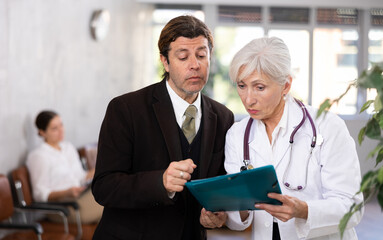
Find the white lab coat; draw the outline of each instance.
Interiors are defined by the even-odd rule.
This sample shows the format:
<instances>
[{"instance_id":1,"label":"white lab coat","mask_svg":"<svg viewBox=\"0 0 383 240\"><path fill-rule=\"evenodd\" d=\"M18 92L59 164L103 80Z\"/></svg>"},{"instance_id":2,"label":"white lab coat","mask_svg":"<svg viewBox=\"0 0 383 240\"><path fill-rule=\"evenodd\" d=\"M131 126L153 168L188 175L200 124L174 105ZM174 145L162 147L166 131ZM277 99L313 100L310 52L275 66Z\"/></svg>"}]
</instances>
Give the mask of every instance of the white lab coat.
<instances>
[{"instance_id":1,"label":"white lab coat","mask_svg":"<svg viewBox=\"0 0 383 240\"><path fill-rule=\"evenodd\" d=\"M272 134L272 143L269 142L264 124L258 120L254 120L249 138L249 149L251 166L258 167L266 165L274 165L280 185L283 194L295 197L306 202L308 206L308 220L293 218L286 222L278 221L281 239L340 239L338 225L341 219L353 203L359 203L363 201L362 194L354 195L359 190L361 179L360 167L354 141L350 135L344 121L334 114L329 113L316 119L316 109L306 106L315 123L318 137L318 142L309 161L306 189L299 191L290 190L284 187L283 177L290 158L289 138L292 131L302 119L303 114L301 109L294 101L292 97L288 97L282 118ZM305 184L306 163L311 149L310 145L313 134L308 118L295 135L291 160L290 173L286 173L285 179L294 187ZM242 222L239 216L239 212L228 212L228 219L226 223L229 228L235 230L245 230L252 222L252 240L270 240L272 236L272 227L273 217L264 210L250 211L249 218ZM226 137L225 158L225 169L229 174L238 172L243 164L243 142L245 130L249 117L234 124L228 132ZM358 239L353 227L359 223L363 214L363 210L353 215L344 234L343 240Z\"/></svg>"}]
</instances>

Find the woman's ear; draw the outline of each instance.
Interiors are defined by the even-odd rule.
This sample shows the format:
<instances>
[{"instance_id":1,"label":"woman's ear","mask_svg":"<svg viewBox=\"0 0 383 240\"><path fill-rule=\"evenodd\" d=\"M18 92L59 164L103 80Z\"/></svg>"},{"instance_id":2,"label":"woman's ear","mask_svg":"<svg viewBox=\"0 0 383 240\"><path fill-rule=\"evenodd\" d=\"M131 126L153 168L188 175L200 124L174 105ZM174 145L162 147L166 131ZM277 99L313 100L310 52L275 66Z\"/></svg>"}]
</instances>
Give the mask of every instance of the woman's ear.
<instances>
[{"instance_id":1,"label":"woman's ear","mask_svg":"<svg viewBox=\"0 0 383 240\"><path fill-rule=\"evenodd\" d=\"M288 79L284 85L283 90L283 95L287 95L289 92L291 88L292 82L292 78L290 75L287 77Z\"/></svg>"},{"instance_id":2,"label":"woman's ear","mask_svg":"<svg viewBox=\"0 0 383 240\"><path fill-rule=\"evenodd\" d=\"M42 137L44 137L45 133L43 130L39 129L38 131L38 135Z\"/></svg>"}]
</instances>

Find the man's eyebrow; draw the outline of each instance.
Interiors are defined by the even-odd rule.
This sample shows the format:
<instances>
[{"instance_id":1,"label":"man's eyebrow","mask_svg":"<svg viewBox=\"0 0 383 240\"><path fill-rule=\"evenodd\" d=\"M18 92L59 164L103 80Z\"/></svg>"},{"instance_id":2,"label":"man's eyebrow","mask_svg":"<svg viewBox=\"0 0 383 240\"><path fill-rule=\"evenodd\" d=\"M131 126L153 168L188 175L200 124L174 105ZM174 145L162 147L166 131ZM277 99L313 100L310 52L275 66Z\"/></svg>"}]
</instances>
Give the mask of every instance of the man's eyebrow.
<instances>
[{"instance_id":1,"label":"man's eyebrow","mask_svg":"<svg viewBox=\"0 0 383 240\"><path fill-rule=\"evenodd\" d=\"M186 52L190 51L186 48L182 48L178 49L175 51L175 53ZM198 47L197 50L197 51L206 50L207 50L207 47L205 46L200 46L202 47Z\"/></svg>"},{"instance_id":2,"label":"man's eyebrow","mask_svg":"<svg viewBox=\"0 0 383 240\"><path fill-rule=\"evenodd\" d=\"M197 49L198 50L205 50L209 49L205 46L202 46Z\"/></svg>"},{"instance_id":3,"label":"man's eyebrow","mask_svg":"<svg viewBox=\"0 0 383 240\"><path fill-rule=\"evenodd\" d=\"M182 52L188 52L188 49L184 48L180 48L182 49L177 49L175 52L176 54Z\"/></svg>"}]
</instances>

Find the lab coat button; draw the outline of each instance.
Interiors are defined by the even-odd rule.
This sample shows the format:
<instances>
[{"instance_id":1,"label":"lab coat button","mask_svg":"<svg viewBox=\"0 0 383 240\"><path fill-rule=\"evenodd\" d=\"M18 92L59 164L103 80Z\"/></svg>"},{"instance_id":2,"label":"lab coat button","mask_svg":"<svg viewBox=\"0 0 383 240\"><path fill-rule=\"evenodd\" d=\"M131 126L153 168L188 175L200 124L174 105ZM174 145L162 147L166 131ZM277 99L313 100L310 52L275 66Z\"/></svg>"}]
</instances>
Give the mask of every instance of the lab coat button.
<instances>
[{"instance_id":1,"label":"lab coat button","mask_svg":"<svg viewBox=\"0 0 383 240\"><path fill-rule=\"evenodd\" d=\"M266 222L264 223L265 227L268 227L266 228L270 227L271 224L269 222Z\"/></svg>"}]
</instances>

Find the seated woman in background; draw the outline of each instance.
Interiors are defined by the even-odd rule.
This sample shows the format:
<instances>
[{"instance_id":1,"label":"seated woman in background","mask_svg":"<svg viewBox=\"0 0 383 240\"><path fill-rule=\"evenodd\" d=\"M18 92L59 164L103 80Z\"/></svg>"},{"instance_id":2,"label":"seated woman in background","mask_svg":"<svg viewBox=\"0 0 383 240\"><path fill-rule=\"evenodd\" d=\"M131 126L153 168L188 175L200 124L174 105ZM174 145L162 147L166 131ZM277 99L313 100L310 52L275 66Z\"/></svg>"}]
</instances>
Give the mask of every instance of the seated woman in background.
<instances>
[{"instance_id":1,"label":"seated woman in background","mask_svg":"<svg viewBox=\"0 0 383 240\"><path fill-rule=\"evenodd\" d=\"M61 118L57 113L50 111L43 111L38 114L35 123L38 129L39 136L43 137L44 141L38 148L29 153L26 164L30 174L34 200L42 202L74 200L79 204L82 223L87 223L98 222L102 214L102 206L96 203L90 190L87 186L90 184L94 174L94 168L86 172L83 168L77 150L71 143L64 141L64 129ZM72 210L69 217L69 222L75 222L75 216Z\"/></svg>"}]
</instances>

